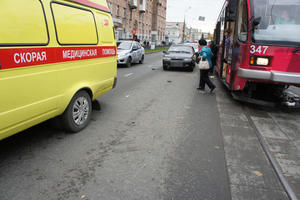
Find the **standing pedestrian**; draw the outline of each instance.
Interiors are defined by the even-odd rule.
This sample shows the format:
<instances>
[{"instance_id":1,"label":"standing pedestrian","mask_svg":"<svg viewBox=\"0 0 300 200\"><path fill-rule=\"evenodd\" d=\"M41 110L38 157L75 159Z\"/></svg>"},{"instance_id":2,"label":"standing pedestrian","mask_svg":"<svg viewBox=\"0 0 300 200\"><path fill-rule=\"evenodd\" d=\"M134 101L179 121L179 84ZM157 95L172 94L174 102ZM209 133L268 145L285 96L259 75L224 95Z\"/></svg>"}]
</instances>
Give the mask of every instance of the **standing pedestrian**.
<instances>
[{"instance_id":1,"label":"standing pedestrian","mask_svg":"<svg viewBox=\"0 0 300 200\"><path fill-rule=\"evenodd\" d=\"M230 47L231 43L231 30L229 29L228 28L225 32L225 45L224 60L223 70L222 77L225 78L226 78L227 72L227 68L230 63L229 62Z\"/></svg>"},{"instance_id":2,"label":"standing pedestrian","mask_svg":"<svg viewBox=\"0 0 300 200\"><path fill-rule=\"evenodd\" d=\"M212 65L215 66L216 64L217 56L218 52L218 48L214 41L212 41L210 47L211 50L213 54L212 59Z\"/></svg>"},{"instance_id":3,"label":"standing pedestrian","mask_svg":"<svg viewBox=\"0 0 300 200\"><path fill-rule=\"evenodd\" d=\"M199 54L199 56L201 56L203 61L205 61L207 58L210 68L214 67L212 65L212 59L213 54L211 50L207 45L207 41L205 39L201 39L200 41L199 39L199 43L201 50ZM209 71L209 69L205 69L207 70L200 70L200 76L199 87L196 89L204 91L205 89L205 84L207 84L210 89L210 92L213 92L216 87L211 81L208 75Z\"/></svg>"}]
</instances>

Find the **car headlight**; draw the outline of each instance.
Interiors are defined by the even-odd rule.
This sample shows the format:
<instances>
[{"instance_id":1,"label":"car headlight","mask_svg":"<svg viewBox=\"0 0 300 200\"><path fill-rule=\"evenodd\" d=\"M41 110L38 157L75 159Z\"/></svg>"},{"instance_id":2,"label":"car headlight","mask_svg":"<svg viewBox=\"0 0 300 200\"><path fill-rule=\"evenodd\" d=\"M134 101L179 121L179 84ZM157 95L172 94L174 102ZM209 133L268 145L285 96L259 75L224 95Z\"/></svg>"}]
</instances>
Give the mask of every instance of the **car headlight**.
<instances>
[{"instance_id":1,"label":"car headlight","mask_svg":"<svg viewBox=\"0 0 300 200\"><path fill-rule=\"evenodd\" d=\"M190 58L185 58L184 61L192 61L192 59Z\"/></svg>"},{"instance_id":2,"label":"car headlight","mask_svg":"<svg viewBox=\"0 0 300 200\"><path fill-rule=\"evenodd\" d=\"M118 55L118 59L123 59L127 56L124 54L120 54L122 55Z\"/></svg>"},{"instance_id":3,"label":"car headlight","mask_svg":"<svg viewBox=\"0 0 300 200\"><path fill-rule=\"evenodd\" d=\"M164 60L171 60L171 58L169 57L163 57Z\"/></svg>"}]
</instances>

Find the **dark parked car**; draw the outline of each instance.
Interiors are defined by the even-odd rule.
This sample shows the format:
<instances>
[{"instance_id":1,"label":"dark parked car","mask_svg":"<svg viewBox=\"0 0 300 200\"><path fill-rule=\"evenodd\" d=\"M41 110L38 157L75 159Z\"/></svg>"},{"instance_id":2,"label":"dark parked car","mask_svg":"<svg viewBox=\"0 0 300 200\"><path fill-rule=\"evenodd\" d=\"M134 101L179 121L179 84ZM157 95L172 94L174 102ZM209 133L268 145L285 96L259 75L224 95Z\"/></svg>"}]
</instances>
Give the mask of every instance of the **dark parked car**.
<instances>
[{"instance_id":1,"label":"dark parked car","mask_svg":"<svg viewBox=\"0 0 300 200\"><path fill-rule=\"evenodd\" d=\"M184 45L188 46L192 46L197 54L198 50L199 52L199 47L200 47L198 43L184 43Z\"/></svg>"},{"instance_id":2,"label":"dark parked car","mask_svg":"<svg viewBox=\"0 0 300 200\"><path fill-rule=\"evenodd\" d=\"M194 48L192 46L180 45L173 45L167 50L169 51L164 51L163 64L163 69L166 70L170 69L171 67L182 68L188 68L192 72L195 66L194 54L195 54Z\"/></svg>"}]
</instances>

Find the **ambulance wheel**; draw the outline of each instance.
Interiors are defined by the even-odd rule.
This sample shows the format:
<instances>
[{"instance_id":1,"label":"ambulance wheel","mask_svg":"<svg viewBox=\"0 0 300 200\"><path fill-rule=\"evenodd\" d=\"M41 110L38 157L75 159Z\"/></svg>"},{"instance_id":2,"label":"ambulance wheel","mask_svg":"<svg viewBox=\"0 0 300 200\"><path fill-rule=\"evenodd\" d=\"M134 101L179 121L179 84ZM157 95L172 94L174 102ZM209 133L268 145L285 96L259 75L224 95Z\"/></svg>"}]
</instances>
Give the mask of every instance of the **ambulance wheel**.
<instances>
[{"instance_id":1,"label":"ambulance wheel","mask_svg":"<svg viewBox=\"0 0 300 200\"><path fill-rule=\"evenodd\" d=\"M141 64L143 64L144 60L144 55L142 55L142 57L140 61L138 62Z\"/></svg>"},{"instance_id":2,"label":"ambulance wheel","mask_svg":"<svg viewBox=\"0 0 300 200\"><path fill-rule=\"evenodd\" d=\"M85 128L88 124L90 120L92 111L92 107L91 98L87 92L85 91L79 91L79 92L75 94L62 116L62 124L64 129L68 132L72 133L76 133L80 131Z\"/></svg>"},{"instance_id":3,"label":"ambulance wheel","mask_svg":"<svg viewBox=\"0 0 300 200\"><path fill-rule=\"evenodd\" d=\"M127 67L131 67L132 63L132 61L131 57L129 57L126 64Z\"/></svg>"}]
</instances>

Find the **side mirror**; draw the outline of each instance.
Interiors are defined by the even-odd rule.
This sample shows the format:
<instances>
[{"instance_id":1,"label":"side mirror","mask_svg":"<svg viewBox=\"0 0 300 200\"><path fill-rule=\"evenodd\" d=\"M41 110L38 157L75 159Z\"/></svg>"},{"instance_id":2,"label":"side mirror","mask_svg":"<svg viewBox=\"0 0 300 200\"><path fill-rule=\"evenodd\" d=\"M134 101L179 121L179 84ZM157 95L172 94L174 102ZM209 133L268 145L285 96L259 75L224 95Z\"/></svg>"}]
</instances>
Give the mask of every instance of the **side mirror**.
<instances>
[{"instance_id":1,"label":"side mirror","mask_svg":"<svg viewBox=\"0 0 300 200\"><path fill-rule=\"evenodd\" d=\"M164 50L163 52L164 54L168 54L168 51Z\"/></svg>"},{"instance_id":2,"label":"side mirror","mask_svg":"<svg viewBox=\"0 0 300 200\"><path fill-rule=\"evenodd\" d=\"M139 49L138 48L134 48L131 50L135 51Z\"/></svg>"}]
</instances>

